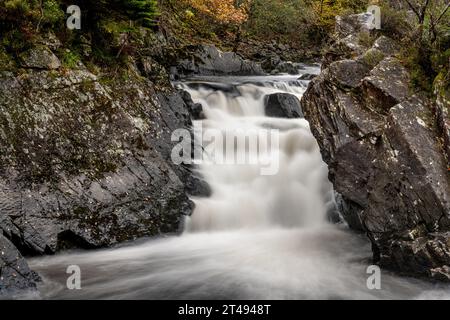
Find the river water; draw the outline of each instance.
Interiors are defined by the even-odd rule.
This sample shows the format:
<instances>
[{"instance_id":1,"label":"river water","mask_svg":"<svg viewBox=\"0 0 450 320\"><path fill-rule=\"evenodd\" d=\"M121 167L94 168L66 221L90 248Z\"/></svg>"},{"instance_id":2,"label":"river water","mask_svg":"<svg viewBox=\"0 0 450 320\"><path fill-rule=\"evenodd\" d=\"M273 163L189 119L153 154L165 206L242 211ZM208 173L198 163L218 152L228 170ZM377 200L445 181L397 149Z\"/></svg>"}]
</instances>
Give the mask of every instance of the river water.
<instances>
[{"instance_id":1,"label":"river water","mask_svg":"<svg viewBox=\"0 0 450 320\"><path fill-rule=\"evenodd\" d=\"M322 161L318 146L311 133L308 122L303 119L278 119L265 116L264 106L267 95L274 93L289 93L301 98L309 82L297 80L299 76L270 76L264 77L206 78L187 81L175 85L190 92L194 101L203 104L206 120L195 122L196 126L215 132L237 132L250 137L264 130L276 130L279 143L258 153L256 162L234 164L203 161L198 170L212 187L212 196L208 198L193 198L197 206L192 217L188 218L183 235L142 241L116 248L88 252L78 251L29 260L30 266L42 276L43 281L40 285L41 298L48 299L424 299L435 298L450 299L450 288L387 273L381 274L381 290L369 290L367 283L371 255L370 244L364 236L351 233L344 224L335 225L328 222L326 214L334 209L333 189L327 179L327 167ZM69 265L78 265L81 270L81 290L68 290L66 284L67 277L66 270ZM262 167L275 161L275 173L263 174ZM232 147L234 152L245 152L249 159L255 156L255 151ZM301 73L319 73L318 67L305 67ZM215 140L203 149L221 150Z\"/></svg>"}]
</instances>

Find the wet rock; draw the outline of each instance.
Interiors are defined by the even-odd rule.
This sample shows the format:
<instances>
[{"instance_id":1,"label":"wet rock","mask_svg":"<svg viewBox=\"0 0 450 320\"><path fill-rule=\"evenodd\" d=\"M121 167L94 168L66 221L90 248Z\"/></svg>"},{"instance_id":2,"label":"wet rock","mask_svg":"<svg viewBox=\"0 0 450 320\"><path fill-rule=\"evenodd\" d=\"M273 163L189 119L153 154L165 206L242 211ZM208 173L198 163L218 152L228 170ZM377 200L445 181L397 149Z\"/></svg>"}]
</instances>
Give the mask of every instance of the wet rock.
<instances>
[{"instance_id":1,"label":"wet rock","mask_svg":"<svg viewBox=\"0 0 450 320\"><path fill-rule=\"evenodd\" d=\"M304 74L298 78L298 80L307 81L309 81L314 79L318 76L314 74Z\"/></svg>"},{"instance_id":2,"label":"wet rock","mask_svg":"<svg viewBox=\"0 0 450 320\"><path fill-rule=\"evenodd\" d=\"M231 52L223 52L211 45L203 45L199 46L186 48L187 52L183 53L189 58L178 61L177 68L177 74L187 76L198 75L261 75L265 74L261 66L257 63L244 59L235 53Z\"/></svg>"},{"instance_id":3,"label":"wet rock","mask_svg":"<svg viewBox=\"0 0 450 320\"><path fill-rule=\"evenodd\" d=\"M409 274L420 275L442 280L448 279L450 262L449 248L450 216L450 182L445 146L445 130L442 131L444 115L433 101L419 95L412 95L409 90L409 74L396 58L388 56L374 66L364 63L357 56L353 62L346 59L331 63L310 85L302 100L303 111L320 146L323 157L329 166L330 178L336 190L342 197L338 203L343 216L353 229L367 233L374 247L374 259L383 266Z\"/></svg>"},{"instance_id":4,"label":"wet rock","mask_svg":"<svg viewBox=\"0 0 450 320\"><path fill-rule=\"evenodd\" d=\"M27 68L44 69L56 69L60 68L61 64L59 60L47 47L43 46L37 46L37 47L30 49L22 54L20 56L21 63L23 67Z\"/></svg>"},{"instance_id":5,"label":"wet rock","mask_svg":"<svg viewBox=\"0 0 450 320\"><path fill-rule=\"evenodd\" d=\"M205 119L205 116L203 112L203 106L199 103L194 103L189 93L186 91L181 90L180 93L183 99L183 100L188 108L191 115L194 120L201 120Z\"/></svg>"},{"instance_id":6,"label":"wet rock","mask_svg":"<svg viewBox=\"0 0 450 320\"><path fill-rule=\"evenodd\" d=\"M268 95L266 102L266 108L265 106L266 115L270 117L285 118L302 118L303 114L300 102L296 96L290 94L280 93Z\"/></svg>"},{"instance_id":7,"label":"wet rock","mask_svg":"<svg viewBox=\"0 0 450 320\"><path fill-rule=\"evenodd\" d=\"M280 62L276 67L276 68L278 71L278 73L285 73L293 75L295 75L299 74L300 66L300 64L298 64L290 62Z\"/></svg>"},{"instance_id":8,"label":"wet rock","mask_svg":"<svg viewBox=\"0 0 450 320\"><path fill-rule=\"evenodd\" d=\"M26 261L10 241L0 234L0 300L3 299L13 298L19 296L36 293L36 281L38 277L31 271Z\"/></svg>"},{"instance_id":9,"label":"wet rock","mask_svg":"<svg viewBox=\"0 0 450 320\"><path fill-rule=\"evenodd\" d=\"M267 72L269 73L276 69L278 65L282 62L282 60L279 55L271 55L271 56L265 59L262 64L262 68Z\"/></svg>"},{"instance_id":10,"label":"wet rock","mask_svg":"<svg viewBox=\"0 0 450 320\"><path fill-rule=\"evenodd\" d=\"M449 244L450 238L450 234L432 234L426 237L418 237L412 240L402 240L394 241L390 247L390 256L394 258L386 262L389 264L394 263L394 267L401 270L406 273L411 273L419 271L424 274L435 280L446 282L450 282L450 269L449 265L450 257ZM384 257L381 258L383 263Z\"/></svg>"},{"instance_id":11,"label":"wet rock","mask_svg":"<svg viewBox=\"0 0 450 320\"><path fill-rule=\"evenodd\" d=\"M195 197L210 197L212 194L212 190L210 186L201 176L194 174L193 174L186 184L188 194Z\"/></svg>"},{"instance_id":12,"label":"wet rock","mask_svg":"<svg viewBox=\"0 0 450 320\"><path fill-rule=\"evenodd\" d=\"M192 214L193 204L188 197L188 188L194 188L196 183L190 171L175 165L169 157L174 144L171 140L172 132L177 129L188 129L192 126L189 111L180 95L169 88L157 90L153 82L139 74L139 68L129 68L128 78L117 77L114 81L101 81L84 68L73 70L45 70L44 65L30 64L25 73L0 72L0 148L6 152L0 153L0 230L24 255L48 254L71 248L99 248L138 238L180 232L184 216Z\"/></svg>"}]
</instances>

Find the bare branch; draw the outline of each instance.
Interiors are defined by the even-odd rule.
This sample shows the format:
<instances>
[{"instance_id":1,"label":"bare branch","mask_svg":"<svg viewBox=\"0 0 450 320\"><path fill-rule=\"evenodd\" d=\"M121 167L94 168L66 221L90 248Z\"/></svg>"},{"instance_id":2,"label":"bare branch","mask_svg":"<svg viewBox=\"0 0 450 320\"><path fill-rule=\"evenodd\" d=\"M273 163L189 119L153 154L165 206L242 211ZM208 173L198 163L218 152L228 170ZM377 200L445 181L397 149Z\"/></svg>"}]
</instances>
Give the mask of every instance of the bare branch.
<instances>
[{"instance_id":1,"label":"bare branch","mask_svg":"<svg viewBox=\"0 0 450 320\"><path fill-rule=\"evenodd\" d=\"M421 16L419 11L418 10L409 0L405 0L405 1L411 9L416 15L419 20L420 20L420 16Z\"/></svg>"},{"instance_id":2,"label":"bare branch","mask_svg":"<svg viewBox=\"0 0 450 320\"><path fill-rule=\"evenodd\" d=\"M37 24L36 28L36 32L39 32L41 23L44 17L43 0L40 0L39 3L40 17Z\"/></svg>"},{"instance_id":3,"label":"bare branch","mask_svg":"<svg viewBox=\"0 0 450 320\"><path fill-rule=\"evenodd\" d=\"M420 23L423 23L425 21L426 13L427 10L430 2L430 0L426 0L426 1L422 7L420 13Z\"/></svg>"},{"instance_id":4,"label":"bare branch","mask_svg":"<svg viewBox=\"0 0 450 320\"><path fill-rule=\"evenodd\" d=\"M434 22L436 26L439 23L442 18L443 18L450 7L450 2L449 2L446 7L445 7L443 11L440 15L438 19Z\"/></svg>"}]
</instances>

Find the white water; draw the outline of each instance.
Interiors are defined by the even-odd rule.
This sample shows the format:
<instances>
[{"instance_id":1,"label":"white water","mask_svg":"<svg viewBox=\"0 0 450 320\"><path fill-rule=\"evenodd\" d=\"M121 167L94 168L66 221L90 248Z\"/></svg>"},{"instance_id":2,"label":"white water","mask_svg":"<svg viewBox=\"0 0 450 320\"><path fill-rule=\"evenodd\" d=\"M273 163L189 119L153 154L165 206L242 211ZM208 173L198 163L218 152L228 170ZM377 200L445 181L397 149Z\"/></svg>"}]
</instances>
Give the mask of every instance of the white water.
<instances>
[{"instance_id":1,"label":"white water","mask_svg":"<svg viewBox=\"0 0 450 320\"><path fill-rule=\"evenodd\" d=\"M190 82L181 85L191 93L194 100L203 104L207 118L203 126L224 131L235 129L279 128L282 132L279 150L272 150L271 156L280 160L280 170L275 176L262 176L258 165L225 165L204 164L198 169L211 186L214 194L209 198L195 199L196 207L195 214L186 222L186 231L182 236L150 240L119 248L92 252L78 252L30 260L31 267L45 278L41 288L43 298L84 299L337 299L395 299L450 298L450 290L416 280L382 274L382 290L368 290L366 283L368 276L365 271L370 263L370 246L365 237L353 234L343 226L330 225L325 217L333 205L333 189L327 180L327 167L322 161L317 144L310 132L308 123L302 119L294 120L272 119L264 116L264 99L267 94L278 92L288 92L301 97L308 83L285 77L221 78ZM82 272L82 291L70 291L66 289L67 265L80 265Z\"/></svg>"}]
</instances>

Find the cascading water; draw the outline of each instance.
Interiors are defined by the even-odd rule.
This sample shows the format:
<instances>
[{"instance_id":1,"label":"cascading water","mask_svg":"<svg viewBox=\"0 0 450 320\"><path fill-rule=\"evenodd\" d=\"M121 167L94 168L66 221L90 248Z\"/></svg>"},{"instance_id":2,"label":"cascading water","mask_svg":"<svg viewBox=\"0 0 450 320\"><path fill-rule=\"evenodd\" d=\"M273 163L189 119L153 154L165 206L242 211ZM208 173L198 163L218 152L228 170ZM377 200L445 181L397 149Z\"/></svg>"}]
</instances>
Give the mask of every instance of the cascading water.
<instances>
[{"instance_id":1,"label":"cascading water","mask_svg":"<svg viewBox=\"0 0 450 320\"><path fill-rule=\"evenodd\" d=\"M31 267L44 277L40 290L43 298L82 299L332 299L450 298L449 291L418 280L382 274L382 290L369 290L367 286L367 268L370 263L370 245L363 236L354 235L343 226L330 225L326 218L333 205L333 190L327 179L327 167L322 161L318 146L311 133L307 121L300 119L291 120L270 118L264 116L264 101L267 94L285 92L301 97L308 82L296 80L299 76L278 76L270 77L211 78L176 84L190 92L194 101L202 103L207 120L200 122L203 128L225 132L239 129L246 133L269 129L279 129L279 146L264 156L270 160L279 161L275 175L261 175L261 164L223 164L204 162L199 167L200 172L212 188L212 197L193 199L196 204L195 214L186 221L186 230L182 236L150 240L119 248L89 252L77 252L30 260ZM66 290L67 265L79 265L82 271L82 290ZM310 68L304 72L317 73L319 68ZM236 152L249 152L238 148Z\"/></svg>"}]
</instances>

